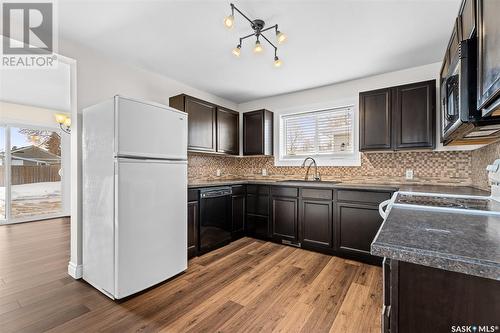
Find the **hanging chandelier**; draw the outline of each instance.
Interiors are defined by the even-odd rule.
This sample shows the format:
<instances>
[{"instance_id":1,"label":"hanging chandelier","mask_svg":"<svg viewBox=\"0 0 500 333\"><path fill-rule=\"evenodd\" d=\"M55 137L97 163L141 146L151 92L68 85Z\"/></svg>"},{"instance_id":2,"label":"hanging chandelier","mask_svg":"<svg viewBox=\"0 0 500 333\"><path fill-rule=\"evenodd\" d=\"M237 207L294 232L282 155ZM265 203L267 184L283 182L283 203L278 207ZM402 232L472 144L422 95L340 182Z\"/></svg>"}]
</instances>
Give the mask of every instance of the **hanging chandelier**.
<instances>
[{"instance_id":1,"label":"hanging chandelier","mask_svg":"<svg viewBox=\"0 0 500 333\"><path fill-rule=\"evenodd\" d=\"M229 29L233 28L235 19L234 15L235 11L238 13L249 22L251 27L255 31L248 35L239 38L239 42L237 46L232 50L232 54L239 58L241 51L242 41L248 38L252 37L256 37L255 45L253 50L255 54L259 54L263 52L264 48L261 43L260 38L264 39L268 43L273 47L274 51L274 67L281 67L282 63L277 54L277 46L270 41L263 33L267 31L271 31L274 30L277 43L281 44L286 41L287 37L286 35L278 30L278 25L276 24L268 28L264 28L265 24L264 20L258 19L252 20L250 19L238 9L235 5L231 3L230 5L231 9L231 15L225 17L224 22L224 26Z\"/></svg>"}]
</instances>

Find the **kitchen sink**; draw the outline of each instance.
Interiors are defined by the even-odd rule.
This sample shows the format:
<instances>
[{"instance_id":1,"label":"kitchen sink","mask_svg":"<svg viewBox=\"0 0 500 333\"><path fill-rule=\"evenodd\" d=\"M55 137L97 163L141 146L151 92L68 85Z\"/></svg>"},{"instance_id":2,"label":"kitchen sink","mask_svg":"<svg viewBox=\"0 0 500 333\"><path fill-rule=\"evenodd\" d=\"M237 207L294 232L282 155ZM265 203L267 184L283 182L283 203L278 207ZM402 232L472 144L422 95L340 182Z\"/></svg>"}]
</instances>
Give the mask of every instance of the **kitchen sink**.
<instances>
[{"instance_id":1,"label":"kitchen sink","mask_svg":"<svg viewBox=\"0 0 500 333\"><path fill-rule=\"evenodd\" d=\"M281 182L283 182L308 183L315 183L320 184L318 183L331 184L338 184L341 182L339 181L334 181L312 180L285 180Z\"/></svg>"}]
</instances>

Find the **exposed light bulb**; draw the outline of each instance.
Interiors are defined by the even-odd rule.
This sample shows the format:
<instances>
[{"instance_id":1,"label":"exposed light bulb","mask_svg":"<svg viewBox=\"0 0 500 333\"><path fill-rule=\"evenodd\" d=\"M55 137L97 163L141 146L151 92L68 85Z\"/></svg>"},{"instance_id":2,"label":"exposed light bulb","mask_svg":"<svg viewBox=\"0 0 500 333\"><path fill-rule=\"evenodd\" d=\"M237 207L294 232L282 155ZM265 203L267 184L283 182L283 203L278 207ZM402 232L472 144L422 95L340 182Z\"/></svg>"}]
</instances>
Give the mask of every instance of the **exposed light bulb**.
<instances>
[{"instance_id":1,"label":"exposed light bulb","mask_svg":"<svg viewBox=\"0 0 500 333\"><path fill-rule=\"evenodd\" d=\"M254 50L253 48L254 53L261 53L263 52L263 48L259 40L257 40L255 44Z\"/></svg>"},{"instance_id":2,"label":"exposed light bulb","mask_svg":"<svg viewBox=\"0 0 500 333\"><path fill-rule=\"evenodd\" d=\"M278 68L282 66L282 64L283 64L281 60L276 56L274 59L274 66Z\"/></svg>"},{"instance_id":3,"label":"exposed light bulb","mask_svg":"<svg viewBox=\"0 0 500 333\"><path fill-rule=\"evenodd\" d=\"M281 44L285 42L287 40L287 36L283 33L279 31L276 32L276 37L279 44Z\"/></svg>"},{"instance_id":4,"label":"exposed light bulb","mask_svg":"<svg viewBox=\"0 0 500 333\"><path fill-rule=\"evenodd\" d=\"M237 57L239 57L241 52L241 45L238 45L237 47L232 50L232 54Z\"/></svg>"},{"instance_id":5,"label":"exposed light bulb","mask_svg":"<svg viewBox=\"0 0 500 333\"><path fill-rule=\"evenodd\" d=\"M64 120L68 117L64 114L55 114L55 119L58 124L62 124L66 121Z\"/></svg>"},{"instance_id":6,"label":"exposed light bulb","mask_svg":"<svg viewBox=\"0 0 500 333\"><path fill-rule=\"evenodd\" d=\"M70 127L71 125L71 119L70 117L66 117L65 122L64 120L64 124L66 127Z\"/></svg>"},{"instance_id":7,"label":"exposed light bulb","mask_svg":"<svg viewBox=\"0 0 500 333\"><path fill-rule=\"evenodd\" d=\"M231 29L233 27L234 23L234 15L228 15L230 16L226 16L224 20L224 26L229 29Z\"/></svg>"}]
</instances>

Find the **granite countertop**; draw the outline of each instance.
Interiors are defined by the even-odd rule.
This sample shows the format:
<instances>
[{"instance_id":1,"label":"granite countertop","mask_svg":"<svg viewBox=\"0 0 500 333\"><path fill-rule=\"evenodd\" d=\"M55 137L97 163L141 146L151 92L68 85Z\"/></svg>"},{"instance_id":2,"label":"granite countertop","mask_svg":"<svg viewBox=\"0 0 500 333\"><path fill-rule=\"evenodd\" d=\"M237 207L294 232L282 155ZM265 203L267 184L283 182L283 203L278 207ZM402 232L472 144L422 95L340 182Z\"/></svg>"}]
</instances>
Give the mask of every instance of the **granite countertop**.
<instances>
[{"instance_id":1,"label":"granite countertop","mask_svg":"<svg viewBox=\"0 0 500 333\"><path fill-rule=\"evenodd\" d=\"M340 189L367 189L375 191L404 191L415 192L438 193L485 196L490 196L489 192L471 187L461 186L427 185L395 184L362 184L358 182L342 182L333 183L328 181L314 182L310 182L287 180L288 181L278 180L245 180L237 179L235 180L215 180L192 183L188 184L188 188L199 188L219 186L237 185L242 184L273 185L288 186L325 188Z\"/></svg>"},{"instance_id":2,"label":"granite countertop","mask_svg":"<svg viewBox=\"0 0 500 333\"><path fill-rule=\"evenodd\" d=\"M424 210L397 207L393 207L371 246L371 253L375 255L456 272L493 279L500 280L500 216L493 216Z\"/></svg>"},{"instance_id":3,"label":"granite countertop","mask_svg":"<svg viewBox=\"0 0 500 333\"><path fill-rule=\"evenodd\" d=\"M308 182L297 180L227 180L223 181L211 181L192 183L188 185L188 188L199 188L219 186L223 186L244 184L267 185L292 186L299 187L312 187L316 188L339 189L368 189L376 191L397 191L399 187L395 185L385 184L365 184L328 181L308 181Z\"/></svg>"}]
</instances>

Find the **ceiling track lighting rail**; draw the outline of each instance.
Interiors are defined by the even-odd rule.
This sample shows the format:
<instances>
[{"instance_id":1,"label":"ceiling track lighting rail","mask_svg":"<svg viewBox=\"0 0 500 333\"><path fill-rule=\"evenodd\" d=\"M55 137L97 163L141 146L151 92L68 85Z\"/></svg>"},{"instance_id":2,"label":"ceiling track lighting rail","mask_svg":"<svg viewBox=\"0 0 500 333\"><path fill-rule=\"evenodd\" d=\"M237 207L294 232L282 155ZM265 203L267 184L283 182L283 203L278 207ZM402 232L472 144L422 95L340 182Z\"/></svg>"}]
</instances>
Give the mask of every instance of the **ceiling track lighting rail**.
<instances>
[{"instance_id":1,"label":"ceiling track lighting rail","mask_svg":"<svg viewBox=\"0 0 500 333\"><path fill-rule=\"evenodd\" d=\"M256 37L254 49L254 53L258 54L263 52L264 49L260 41L261 36L267 43L273 47L274 51L274 67L281 67L282 63L281 58L280 60L277 53L278 51L278 47L266 37L263 33L267 31L274 30L275 32L277 43L281 44L286 41L287 37L285 34L279 31L278 24L265 28L265 22L260 19L251 20L233 4L231 2L231 15L227 16L224 20L224 24L226 28L231 29L234 25L234 17L235 11L238 13L249 22L251 27L255 31L248 35L239 38L239 42L235 49L232 50L233 55L239 57L241 53L241 47L244 40L252 37Z\"/></svg>"}]
</instances>

